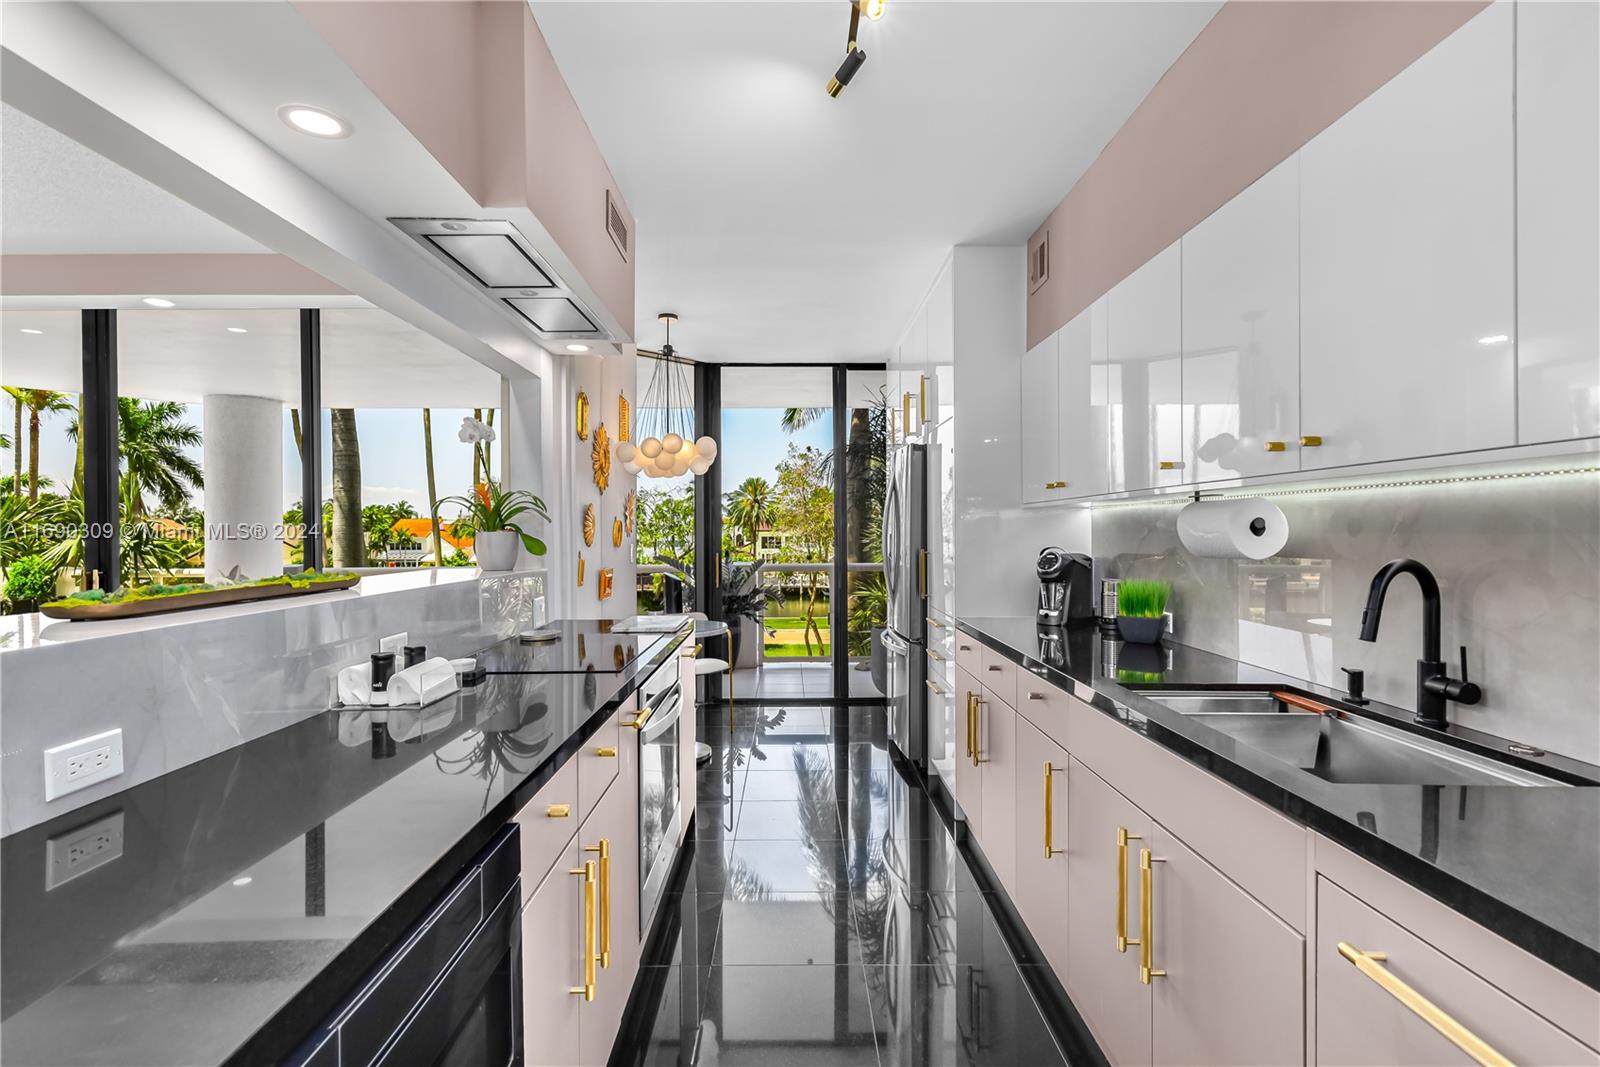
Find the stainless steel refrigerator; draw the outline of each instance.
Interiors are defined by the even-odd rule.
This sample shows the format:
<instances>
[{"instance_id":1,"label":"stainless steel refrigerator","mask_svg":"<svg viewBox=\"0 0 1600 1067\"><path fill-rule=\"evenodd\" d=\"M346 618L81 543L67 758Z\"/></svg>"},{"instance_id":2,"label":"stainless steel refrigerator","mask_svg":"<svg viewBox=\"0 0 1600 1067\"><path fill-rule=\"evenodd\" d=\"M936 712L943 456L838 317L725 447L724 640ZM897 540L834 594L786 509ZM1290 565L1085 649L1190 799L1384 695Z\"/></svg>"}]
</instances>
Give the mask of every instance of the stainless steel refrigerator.
<instances>
[{"instance_id":1,"label":"stainless steel refrigerator","mask_svg":"<svg viewBox=\"0 0 1600 1067\"><path fill-rule=\"evenodd\" d=\"M891 448L883 518L884 562L887 593L887 626L883 639L887 660L889 739L906 759L920 766L926 766L926 611L927 577L925 445L907 444Z\"/></svg>"}]
</instances>

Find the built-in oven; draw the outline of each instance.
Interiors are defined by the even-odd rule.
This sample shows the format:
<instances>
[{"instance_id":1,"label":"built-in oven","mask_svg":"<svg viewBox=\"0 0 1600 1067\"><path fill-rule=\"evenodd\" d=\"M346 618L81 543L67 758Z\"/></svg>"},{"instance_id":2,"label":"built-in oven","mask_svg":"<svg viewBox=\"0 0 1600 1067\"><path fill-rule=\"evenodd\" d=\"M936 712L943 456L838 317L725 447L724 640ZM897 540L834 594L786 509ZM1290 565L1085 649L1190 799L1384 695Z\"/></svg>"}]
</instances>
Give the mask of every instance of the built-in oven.
<instances>
[{"instance_id":1,"label":"built-in oven","mask_svg":"<svg viewBox=\"0 0 1600 1067\"><path fill-rule=\"evenodd\" d=\"M516 824L505 827L428 911L287 1062L300 1067L351 1067L355 1065L433 1065L437 1067L519 1067L524 1061L522 1037L520 851Z\"/></svg>"},{"instance_id":2,"label":"built-in oven","mask_svg":"<svg viewBox=\"0 0 1600 1067\"><path fill-rule=\"evenodd\" d=\"M638 798L641 937L648 933L675 858L681 827L679 768L682 704L674 660L657 670L641 689L641 716L643 723L637 733L639 786Z\"/></svg>"}]
</instances>

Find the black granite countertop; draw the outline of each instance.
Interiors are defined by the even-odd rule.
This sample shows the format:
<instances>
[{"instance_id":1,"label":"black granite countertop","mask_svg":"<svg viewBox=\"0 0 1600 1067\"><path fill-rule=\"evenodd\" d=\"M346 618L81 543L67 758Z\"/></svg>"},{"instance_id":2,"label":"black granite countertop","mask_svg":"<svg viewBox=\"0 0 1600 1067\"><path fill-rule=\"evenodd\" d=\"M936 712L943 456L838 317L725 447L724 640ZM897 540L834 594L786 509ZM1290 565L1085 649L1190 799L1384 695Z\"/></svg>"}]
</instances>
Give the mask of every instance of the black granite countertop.
<instances>
[{"instance_id":1,"label":"black granite countertop","mask_svg":"<svg viewBox=\"0 0 1600 1067\"><path fill-rule=\"evenodd\" d=\"M1371 861L1591 987L1600 990L1600 789L1589 786L1436 786L1332 783L1275 759L1147 698L1131 686L1285 686L1339 704L1342 693L1182 645L1140 646L1103 638L1093 627L1041 631L1032 616L960 620L959 628L1038 676L1066 690L1125 725ZM1594 774L1594 767L1553 756L1520 763L1572 781ZM1409 712L1374 703L1359 711L1412 730ZM1497 739L1452 725L1448 734L1465 747L1495 748Z\"/></svg>"},{"instance_id":2,"label":"black granite countertop","mask_svg":"<svg viewBox=\"0 0 1600 1067\"><path fill-rule=\"evenodd\" d=\"M330 711L4 839L1 846L0 1062L23 1064L175 1065L278 1062L418 918L457 873L650 675L670 663L690 628L652 641L622 669L550 674L503 674L421 710L389 709L382 723L369 711ZM68 845L89 829L121 850L118 857L63 881L50 873Z\"/></svg>"}]
</instances>

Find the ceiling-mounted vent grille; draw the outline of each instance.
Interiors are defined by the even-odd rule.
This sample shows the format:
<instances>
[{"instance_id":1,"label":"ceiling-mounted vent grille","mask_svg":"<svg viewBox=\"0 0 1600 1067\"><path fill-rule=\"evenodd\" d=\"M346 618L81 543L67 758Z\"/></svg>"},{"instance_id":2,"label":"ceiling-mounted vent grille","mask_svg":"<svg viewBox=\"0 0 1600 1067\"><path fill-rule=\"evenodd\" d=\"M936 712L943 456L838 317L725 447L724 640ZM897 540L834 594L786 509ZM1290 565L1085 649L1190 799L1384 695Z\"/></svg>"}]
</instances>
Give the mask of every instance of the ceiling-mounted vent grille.
<instances>
[{"instance_id":1,"label":"ceiling-mounted vent grille","mask_svg":"<svg viewBox=\"0 0 1600 1067\"><path fill-rule=\"evenodd\" d=\"M1047 281L1049 272L1049 236L1047 231L1039 236L1035 244L1029 246L1029 294L1037 291Z\"/></svg>"},{"instance_id":2,"label":"ceiling-mounted vent grille","mask_svg":"<svg viewBox=\"0 0 1600 1067\"><path fill-rule=\"evenodd\" d=\"M629 260L630 248L629 242L630 234L628 220L619 206L610 189L606 193L606 227L609 235L625 262Z\"/></svg>"}]
</instances>

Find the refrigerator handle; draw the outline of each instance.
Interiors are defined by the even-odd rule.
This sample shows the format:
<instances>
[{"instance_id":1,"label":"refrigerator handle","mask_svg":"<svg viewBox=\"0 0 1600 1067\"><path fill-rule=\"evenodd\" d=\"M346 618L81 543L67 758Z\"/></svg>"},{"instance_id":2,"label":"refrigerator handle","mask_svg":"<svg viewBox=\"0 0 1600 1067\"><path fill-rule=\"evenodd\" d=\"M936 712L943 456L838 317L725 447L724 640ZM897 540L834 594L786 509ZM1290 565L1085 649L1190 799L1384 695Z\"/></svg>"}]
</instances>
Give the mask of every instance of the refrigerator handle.
<instances>
[{"instance_id":1,"label":"refrigerator handle","mask_svg":"<svg viewBox=\"0 0 1600 1067\"><path fill-rule=\"evenodd\" d=\"M910 646L906 639L890 629L885 629L881 639L883 646L888 650L900 655L907 655L910 651Z\"/></svg>"}]
</instances>

